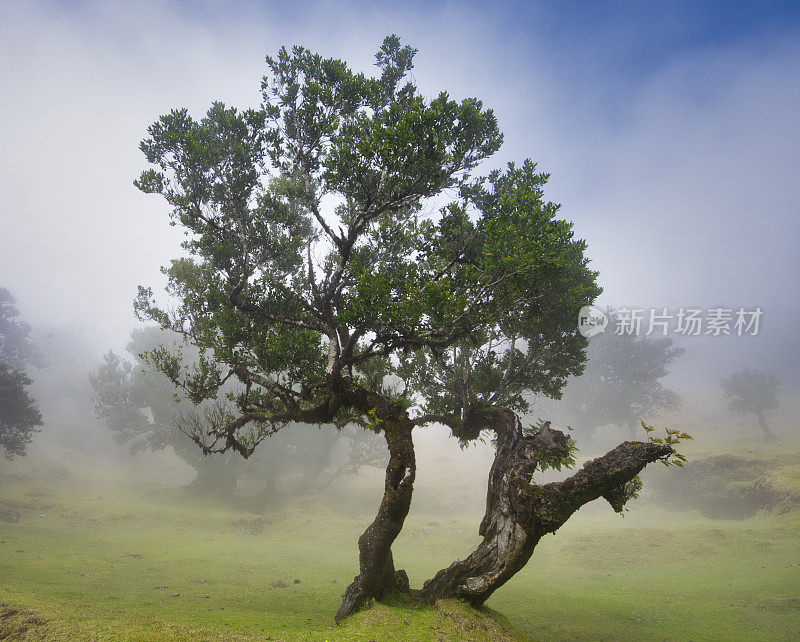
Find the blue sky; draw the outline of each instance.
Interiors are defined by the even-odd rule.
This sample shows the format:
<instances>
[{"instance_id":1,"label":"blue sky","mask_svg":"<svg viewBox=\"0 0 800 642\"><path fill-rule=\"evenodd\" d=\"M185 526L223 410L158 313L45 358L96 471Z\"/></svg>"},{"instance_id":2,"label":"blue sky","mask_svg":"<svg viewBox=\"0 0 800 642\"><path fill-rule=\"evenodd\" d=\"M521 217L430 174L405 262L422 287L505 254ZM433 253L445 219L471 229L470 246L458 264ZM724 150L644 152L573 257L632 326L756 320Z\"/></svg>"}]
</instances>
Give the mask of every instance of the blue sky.
<instances>
[{"instance_id":1,"label":"blue sky","mask_svg":"<svg viewBox=\"0 0 800 642\"><path fill-rule=\"evenodd\" d=\"M533 63L537 52L547 51L549 61L559 73L569 74L575 82L601 87L604 99L611 104L619 103L620 92L635 89L636 85L661 69L671 57L694 53L702 56L705 49L738 45L751 46L754 54L763 41L796 36L800 25L800 2L714 1L584 1L446 2L411 1L402 3L401 10L396 3L368 2L310 2L284 3L241 1L219 3L184 0L172 4L184 20L212 25L236 24L238 16L246 15L265 22L276 21L288 28L301 24L322 7L325 12L335 13L345 7L372 22L435 22L443 16L457 14L482 23L487 39L500 41L510 38L520 44L519 56Z\"/></svg>"},{"instance_id":2,"label":"blue sky","mask_svg":"<svg viewBox=\"0 0 800 642\"><path fill-rule=\"evenodd\" d=\"M133 190L131 182L144 165L137 146L148 124L170 108L185 105L200 114L214 98L245 107L257 103L264 56L284 44L302 44L370 71L374 51L385 34L395 32L420 50L413 75L428 96L446 88L457 96L477 96L496 110L507 143L486 168L530 156L553 175L547 193L586 240L605 289L603 303L633 306L763 306L765 335L758 341L696 344L684 360L711 379L739 364L773 368L799 381L797 332L800 219L796 195L800 161L800 3L711 2L299 3L155 1L129 2L56 2L4 0L0 5L0 63L6 96L0 107L0 137L5 151L0 162L0 281L15 292L27 317L34 323L77 325L97 337L98 349L122 345L134 321L131 305L138 283L160 285L158 267L174 256L180 237L168 226L164 207Z\"/></svg>"}]
</instances>

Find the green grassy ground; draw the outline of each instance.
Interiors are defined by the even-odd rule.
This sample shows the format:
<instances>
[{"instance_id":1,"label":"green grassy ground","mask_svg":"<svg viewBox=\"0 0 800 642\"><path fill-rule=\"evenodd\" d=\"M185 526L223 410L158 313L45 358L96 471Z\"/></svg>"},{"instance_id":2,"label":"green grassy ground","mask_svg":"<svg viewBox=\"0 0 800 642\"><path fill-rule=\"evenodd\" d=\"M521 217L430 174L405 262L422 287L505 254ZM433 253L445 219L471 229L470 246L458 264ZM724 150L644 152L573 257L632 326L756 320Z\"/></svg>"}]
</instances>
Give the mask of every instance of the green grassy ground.
<instances>
[{"instance_id":1,"label":"green grassy ground","mask_svg":"<svg viewBox=\"0 0 800 642\"><path fill-rule=\"evenodd\" d=\"M331 487L325 496L304 499L256 513L186 497L176 484L131 479L120 467L83 473L67 468L57 473L21 462L0 472L0 639L156 639L463 640L534 639L795 640L800 632L800 512L794 511L737 521L710 520L693 513L668 512L641 502L622 520L601 504L586 507L556 535L543 540L527 567L489 601L490 610L478 613L455 601L424 609L405 605L379 606L335 627L332 620L342 592L357 568L356 538L373 513L381 476L377 473ZM395 557L416 585L475 545L479 498L459 498L460 483L436 490L420 479L419 502L395 548ZM790 456L776 475L784 485L798 484ZM450 504L461 507L447 512L435 507Z\"/></svg>"}]
</instances>

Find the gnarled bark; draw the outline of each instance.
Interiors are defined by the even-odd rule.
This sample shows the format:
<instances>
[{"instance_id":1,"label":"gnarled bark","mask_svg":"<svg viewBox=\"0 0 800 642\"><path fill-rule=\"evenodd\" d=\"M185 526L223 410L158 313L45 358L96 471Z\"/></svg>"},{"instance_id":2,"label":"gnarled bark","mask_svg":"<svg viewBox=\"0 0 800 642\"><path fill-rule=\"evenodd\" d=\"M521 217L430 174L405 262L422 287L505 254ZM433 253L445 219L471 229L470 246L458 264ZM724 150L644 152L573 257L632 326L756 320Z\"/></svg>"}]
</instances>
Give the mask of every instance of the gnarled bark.
<instances>
[{"instance_id":1,"label":"gnarled bark","mask_svg":"<svg viewBox=\"0 0 800 642\"><path fill-rule=\"evenodd\" d=\"M380 598L393 592L409 592L408 578L404 570L395 571L391 550L391 546L402 529L404 521L409 511L416 469L415 455L412 437L413 424L407 420L384 422L384 432L390 455L386 470L384 494L377 515L372 523L359 538L359 560L360 572L346 590L342 604L335 618L337 622L362 608L370 598Z\"/></svg>"},{"instance_id":2,"label":"gnarled bark","mask_svg":"<svg viewBox=\"0 0 800 642\"><path fill-rule=\"evenodd\" d=\"M466 559L458 560L426 582L421 590L413 592L416 599L428 602L447 597L461 598L476 606L483 604L495 590L501 586L526 564L542 536L556 531L581 505L603 496L618 513L639 487L636 476L647 464L669 456L673 452L669 446L647 442L625 442L602 457L583 464L584 468L564 481L540 485L533 483L532 476L540 462L565 457L569 451L569 439L564 433L550 428L548 423L532 436L524 436L518 416L506 409L493 409L484 413L484 427L494 429L498 439L496 455L489 477L486 512L479 530L484 539Z\"/></svg>"}]
</instances>

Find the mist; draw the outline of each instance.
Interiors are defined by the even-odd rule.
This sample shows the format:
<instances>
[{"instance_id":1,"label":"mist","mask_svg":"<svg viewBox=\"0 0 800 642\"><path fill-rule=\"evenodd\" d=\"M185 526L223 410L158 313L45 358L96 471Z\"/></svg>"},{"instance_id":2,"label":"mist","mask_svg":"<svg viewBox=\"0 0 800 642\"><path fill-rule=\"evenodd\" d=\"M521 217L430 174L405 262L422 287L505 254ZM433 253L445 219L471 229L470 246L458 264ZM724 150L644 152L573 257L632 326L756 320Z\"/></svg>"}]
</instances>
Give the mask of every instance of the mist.
<instances>
[{"instance_id":1,"label":"mist","mask_svg":"<svg viewBox=\"0 0 800 642\"><path fill-rule=\"evenodd\" d=\"M548 177L543 199L560 205L557 216L571 222L602 292L590 304L609 325L588 337L586 366L558 375L559 385L520 392L520 433L530 438L553 425L570 444L557 466L539 462L535 484L560 483L624 442L649 443L679 435L675 448L685 459L645 468L623 524L601 499L582 508L554 537L545 537L530 562L486 603L509 620L470 620L459 605L395 639L425 639L449 617L488 630L489 639L681 638L732 639L760 630L765 639L788 639L797 626L796 557L800 391L799 217L796 189L800 166L800 11L782 3L635 5L611 2L599 7L537 3L301 3L161 1L71 3L9 0L0 6L0 61L5 99L0 103L0 288L14 298L0 317L0 363L40 416L28 415L29 433L0 440L0 637L156 639L238 635L245 639L319 637L385 639L406 616L401 607L374 594L380 624L349 615L343 628L327 629L360 560L356 541L389 490L390 455L378 415L342 415L318 425L287 418L273 434L245 433L240 442L208 441L209 428L261 385L225 380L215 399L176 388L150 353L163 343L181 352L175 367L185 373L214 350L199 348L133 312L140 285L173 313L181 297L168 297L165 265L191 253L180 245L194 236L170 220L170 205L132 184L149 165L139 147L157 118L181 107L199 121L216 99L241 109L259 108L266 57L294 44L346 62L357 73L376 76L375 52L389 33L418 50L408 77L427 102L444 90L456 101L475 96L495 114L504 143L473 170L477 177L531 157ZM392 554L414 587L479 545L478 525L491 509L486 486L500 451L491 429L469 440L441 420L414 428L414 500ZM654 601L675 600L686 619L661 627L652 612L628 599L641 586ZM392 400L402 397L400 366L411 349L390 358L380 389ZM450 187L419 205L431 221L458 190ZM683 314L696 309L704 324L697 333L680 331ZM608 590L610 597L578 615L574 603ZM710 564L702 581L681 574L690 565ZM735 326L739 310L759 315L756 326ZM46 550L68 563L54 580ZM633 310L642 316L634 332L619 320ZM728 314L722 331L711 331L714 309ZM151 618L159 624L126 630L125 621ZM322 213L330 224L337 216L331 193ZM331 243L314 257L322 275ZM76 601L89 605L87 617L70 615ZM650 314L668 316L667 326L650 327ZM541 370L554 378L560 363Z\"/></svg>"}]
</instances>

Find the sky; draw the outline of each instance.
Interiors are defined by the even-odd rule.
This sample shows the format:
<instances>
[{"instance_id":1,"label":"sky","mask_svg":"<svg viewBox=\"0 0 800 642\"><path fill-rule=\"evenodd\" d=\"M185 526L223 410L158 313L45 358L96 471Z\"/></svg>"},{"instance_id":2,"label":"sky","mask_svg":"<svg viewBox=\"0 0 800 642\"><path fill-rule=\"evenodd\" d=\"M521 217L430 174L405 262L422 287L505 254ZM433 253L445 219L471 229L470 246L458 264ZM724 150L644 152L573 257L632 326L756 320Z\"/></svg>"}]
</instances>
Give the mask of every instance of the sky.
<instances>
[{"instance_id":1,"label":"sky","mask_svg":"<svg viewBox=\"0 0 800 642\"><path fill-rule=\"evenodd\" d=\"M385 35L396 33L419 50L413 76L428 97L446 88L455 97L477 96L496 111L506 144L484 169L531 157L552 176L545 196L563 205L561 214L574 222L605 290L600 303L620 307L762 307L761 336L688 340L681 373L713 381L743 365L777 371L785 380L800 383L798 212L797 189L800 158L800 3L696 2L511 2L507 3L251 2L48 2L3 0L0 4L0 71L4 94L0 106L0 283L16 294L23 317L36 327L80 327L100 354L109 346L120 349L135 324L132 303L138 284L163 286L159 267L177 255L181 234L169 225L166 205L137 191L131 183L146 166L138 146L150 123L173 107L186 106L199 117L214 99L242 107L257 105L265 57L283 45L301 44L370 72L375 51Z\"/></svg>"}]
</instances>

